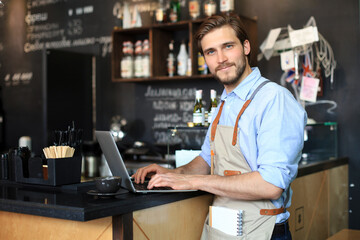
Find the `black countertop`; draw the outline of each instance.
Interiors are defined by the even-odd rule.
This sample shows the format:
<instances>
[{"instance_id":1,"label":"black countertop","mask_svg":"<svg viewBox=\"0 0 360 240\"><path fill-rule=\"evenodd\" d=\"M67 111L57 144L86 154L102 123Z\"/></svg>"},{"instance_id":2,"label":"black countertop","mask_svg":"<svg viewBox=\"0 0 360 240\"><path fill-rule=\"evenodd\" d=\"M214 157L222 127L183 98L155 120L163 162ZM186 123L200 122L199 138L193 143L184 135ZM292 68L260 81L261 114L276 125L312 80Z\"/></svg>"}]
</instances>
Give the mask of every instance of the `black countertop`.
<instances>
[{"instance_id":1,"label":"black countertop","mask_svg":"<svg viewBox=\"0 0 360 240\"><path fill-rule=\"evenodd\" d=\"M0 210L5 211L70 220L81 221L86 221L111 216L119 215L135 211L165 204L198 196L205 194L205 192L197 191L198 192L168 193L164 194L160 193L136 194L130 193L126 193L112 197L103 198L87 194L87 191L95 188L93 183L91 182L81 184L77 187L54 187L25 184L20 184L7 181L0 181ZM307 164L300 163L297 177L328 169L348 163L348 158L337 158L337 159L305 163Z\"/></svg>"},{"instance_id":2,"label":"black countertop","mask_svg":"<svg viewBox=\"0 0 360 240\"><path fill-rule=\"evenodd\" d=\"M339 166L346 164L348 164L349 159L346 157L342 157L340 158L334 158L326 160L310 161L303 161L305 160L300 161L298 171L297 177L301 177L310 174L325 170Z\"/></svg>"}]
</instances>

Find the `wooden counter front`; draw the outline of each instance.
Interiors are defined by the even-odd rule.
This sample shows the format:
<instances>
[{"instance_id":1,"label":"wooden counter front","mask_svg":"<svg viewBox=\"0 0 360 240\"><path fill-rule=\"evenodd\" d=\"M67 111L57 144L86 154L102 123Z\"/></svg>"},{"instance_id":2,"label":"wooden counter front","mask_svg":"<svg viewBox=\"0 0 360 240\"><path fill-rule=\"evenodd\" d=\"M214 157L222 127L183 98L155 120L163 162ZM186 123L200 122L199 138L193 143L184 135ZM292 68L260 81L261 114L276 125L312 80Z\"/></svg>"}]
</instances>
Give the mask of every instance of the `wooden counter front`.
<instances>
[{"instance_id":1,"label":"wooden counter front","mask_svg":"<svg viewBox=\"0 0 360 240\"><path fill-rule=\"evenodd\" d=\"M71 240L108 240L113 239L112 221L112 217L102 218L85 222L66 220L54 218L23 214L10 212L0 211L0 221L1 225L0 232L0 239L23 240L35 240L33 239L42 240L52 239Z\"/></svg>"},{"instance_id":2,"label":"wooden counter front","mask_svg":"<svg viewBox=\"0 0 360 240\"><path fill-rule=\"evenodd\" d=\"M131 232L129 228L121 229L122 224L117 225L119 216L102 218L84 222L30 215L10 212L0 211L0 221L1 225L0 232L0 239L23 240L43 239L80 240L100 240L123 239L179 239L196 240L200 239L202 227L208 211L208 207L212 201L212 195L209 194L146 209L133 212L133 231ZM122 235L121 230L127 231Z\"/></svg>"},{"instance_id":3,"label":"wooden counter front","mask_svg":"<svg viewBox=\"0 0 360 240\"><path fill-rule=\"evenodd\" d=\"M291 206L288 210L290 213L289 224L291 233L294 240L311 240L326 239L341 230L348 227L348 164L329 169L303 176L295 179L291 186L293 190L293 194Z\"/></svg>"}]
</instances>

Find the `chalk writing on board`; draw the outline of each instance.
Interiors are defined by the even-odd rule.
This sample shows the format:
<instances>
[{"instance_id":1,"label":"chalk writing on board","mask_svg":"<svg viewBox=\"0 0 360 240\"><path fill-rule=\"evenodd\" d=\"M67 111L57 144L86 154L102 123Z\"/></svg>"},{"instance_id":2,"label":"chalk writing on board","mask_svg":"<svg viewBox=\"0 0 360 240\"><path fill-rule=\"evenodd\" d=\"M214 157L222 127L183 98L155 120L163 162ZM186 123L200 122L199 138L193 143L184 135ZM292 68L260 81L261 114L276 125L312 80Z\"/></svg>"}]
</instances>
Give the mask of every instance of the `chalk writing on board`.
<instances>
[{"instance_id":1,"label":"chalk writing on board","mask_svg":"<svg viewBox=\"0 0 360 240\"><path fill-rule=\"evenodd\" d=\"M145 100L149 102L152 110L150 114L152 115L152 129L153 135L155 142L163 144L168 143L168 129L174 127L183 127L187 126L187 123L192 121L192 115L194 103L196 88L187 88L155 87L148 85L144 93Z\"/></svg>"},{"instance_id":2,"label":"chalk writing on board","mask_svg":"<svg viewBox=\"0 0 360 240\"><path fill-rule=\"evenodd\" d=\"M144 96L149 99L150 98L162 98L162 99L166 98L185 99L194 99L196 88L153 88L152 86L148 86Z\"/></svg>"},{"instance_id":3,"label":"chalk writing on board","mask_svg":"<svg viewBox=\"0 0 360 240\"><path fill-rule=\"evenodd\" d=\"M26 41L24 44L24 52L26 53L43 50L44 49L56 49L83 46L90 46L95 44L99 44L102 50L101 55L104 57L112 51L110 31L104 36L93 36L89 31L85 32L83 21L88 21L85 16L94 18L95 17L94 13L95 9L94 5L77 6L73 7L67 1L44 0L38 1L28 1L27 8L27 13L24 20L27 24L26 33ZM62 22L54 12L64 12L64 10L69 17L74 16L79 18L69 18L67 22ZM53 6L49 6L46 12L40 12L32 13L30 9L37 7L44 6L53 4ZM80 14L82 19L80 19Z\"/></svg>"},{"instance_id":4,"label":"chalk writing on board","mask_svg":"<svg viewBox=\"0 0 360 240\"><path fill-rule=\"evenodd\" d=\"M9 73L5 75L4 82L5 82L5 86L11 86L26 85L30 83L33 78L33 72L17 72L11 75Z\"/></svg>"},{"instance_id":5,"label":"chalk writing on board","mask_svg":"<svg viewBox=\"0 0 360 240\"><path fill-rule=\"evenodd\" d=\"M65 0L34 0L30 1L28 0L27 3L28 1L27 5L28 9L39 7L47 6L48 5L55 4L57 3L67 1Z\"/></svg>"},{"instance_id":6,"label":"chalk writing on board","mask_svg":"<svg viewBox=\"0 0 360 240\"><path fill-rule=\"evenodd\" d=\"M154 100L152 104L154 110L164 111L165 110L176 110L177 108L177 102L175 101L168 101L158 100Z\"/></svg>"}]
</instances>

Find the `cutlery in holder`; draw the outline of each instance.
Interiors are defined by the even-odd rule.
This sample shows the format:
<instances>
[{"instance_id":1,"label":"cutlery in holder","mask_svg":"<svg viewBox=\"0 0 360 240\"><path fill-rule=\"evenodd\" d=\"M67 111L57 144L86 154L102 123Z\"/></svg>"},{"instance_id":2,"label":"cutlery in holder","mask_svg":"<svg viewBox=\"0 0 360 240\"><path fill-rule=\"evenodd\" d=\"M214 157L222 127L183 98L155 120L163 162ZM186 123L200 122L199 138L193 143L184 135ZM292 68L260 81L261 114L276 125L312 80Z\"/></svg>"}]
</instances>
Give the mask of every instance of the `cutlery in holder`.
<instances>
[{"instance_id":1,"label":"cutlery in holder","mask_svg":"<svg viewBox=\"0 0 360 240\"><path fill-rule=\"evenodd\" d=\"M15 180L16 182L45 185L58 186L67 184L71 184L80 183L81 179L81 168L82 160L80 156L75 157L61 158L45 159L38 157L29 158L27 166L23 164L23 159L19 156L14 156L15 160L15 172L16 176ZM24 176L24 172L28 173L28 177ZM23 168L28 167L28 170Z\"/></svg>"}]
</instances>

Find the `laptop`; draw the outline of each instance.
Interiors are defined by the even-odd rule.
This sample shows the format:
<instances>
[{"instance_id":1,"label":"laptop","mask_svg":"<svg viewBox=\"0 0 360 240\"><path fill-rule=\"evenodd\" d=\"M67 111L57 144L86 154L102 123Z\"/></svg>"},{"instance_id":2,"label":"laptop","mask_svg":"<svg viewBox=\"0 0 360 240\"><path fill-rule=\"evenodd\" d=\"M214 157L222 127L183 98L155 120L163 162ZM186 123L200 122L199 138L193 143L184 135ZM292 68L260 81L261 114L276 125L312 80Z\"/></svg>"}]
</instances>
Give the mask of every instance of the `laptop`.
<instances>
[{"instance_id":1,"label":"laptop","mask_svg":"<svg viewBox=\"0 0 360 240\"><path fill-rule=\"evenodd\" d=\"M99 143L113 176L122 176L122 181L121 186L126 189L132 192L137 193L148 193L159 192L163 193L172 192L184 192L197 191L195 190L175 190L171 188L167 187L162 187L151 189L147 189L146 186L134 183L129 175L123 160L112 135L109 131L95 131L96 137Z\"/></svg>"}]
</instances>

